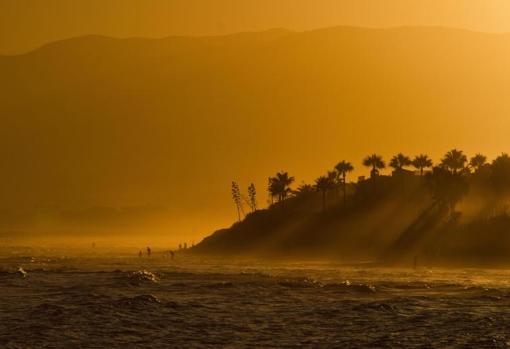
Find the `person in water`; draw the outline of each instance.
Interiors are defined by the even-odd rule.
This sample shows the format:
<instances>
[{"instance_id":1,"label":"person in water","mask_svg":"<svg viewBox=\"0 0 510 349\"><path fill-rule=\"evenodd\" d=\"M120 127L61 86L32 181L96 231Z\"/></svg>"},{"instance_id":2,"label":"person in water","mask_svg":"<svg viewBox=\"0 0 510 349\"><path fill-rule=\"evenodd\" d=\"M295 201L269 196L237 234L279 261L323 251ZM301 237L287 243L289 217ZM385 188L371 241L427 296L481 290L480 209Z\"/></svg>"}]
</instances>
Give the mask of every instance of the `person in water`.
<instances>
[{"instance_id":1,"label":"person in water","mask_svg":"<svg viewBox=\"0 0 510 349\"><path fill-rule=\"evenodd\" d=\"M147 247L147 253L148 257L151 257L151 248L149 247Z\"/></svg>"},{"instance_id":2,"label":"person in water","mask_svg":"<svg viewBox=\"0 0 510 349\"><path fill-rule=\"evenodd\" d=\"M142 250L140 250L138 256L141 258L143 255Z\"/></svg>"},{"instance_id":3,"label":"person in water","mask_svg":"<svg viewBox=\"0 0 510 349\"><path fill-rule=\"evenodd\" d=\"M174 260L174 251L172 250L169 251L171 259L172 260Z\"/></svg>"}]
</instances>

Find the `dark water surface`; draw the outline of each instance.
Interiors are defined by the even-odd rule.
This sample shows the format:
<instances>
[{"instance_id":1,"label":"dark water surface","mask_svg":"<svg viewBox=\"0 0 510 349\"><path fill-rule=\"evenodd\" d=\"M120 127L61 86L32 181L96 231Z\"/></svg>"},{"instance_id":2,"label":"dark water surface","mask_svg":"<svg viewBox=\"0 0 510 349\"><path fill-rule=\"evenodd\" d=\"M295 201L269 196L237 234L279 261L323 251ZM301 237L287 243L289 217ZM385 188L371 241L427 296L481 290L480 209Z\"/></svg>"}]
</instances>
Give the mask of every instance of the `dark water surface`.
<instances>
[{"instance_id":1,"label":"dark water surface","mask_svg":"<svg viewBox=\"0 0 510 349\"><path fill-rule=\"evenodd\" d=\"M166 348L239 347L386 348L416 347L463 348L510 347L510 270L494 270L390 269L317 263L285 263L271 265L252 262L225 263L187 258L174 261L157 255L151 258L114 257L55 257L14 255L10 257L0 257L0 348Z\"/></svg>"}]
</instances>

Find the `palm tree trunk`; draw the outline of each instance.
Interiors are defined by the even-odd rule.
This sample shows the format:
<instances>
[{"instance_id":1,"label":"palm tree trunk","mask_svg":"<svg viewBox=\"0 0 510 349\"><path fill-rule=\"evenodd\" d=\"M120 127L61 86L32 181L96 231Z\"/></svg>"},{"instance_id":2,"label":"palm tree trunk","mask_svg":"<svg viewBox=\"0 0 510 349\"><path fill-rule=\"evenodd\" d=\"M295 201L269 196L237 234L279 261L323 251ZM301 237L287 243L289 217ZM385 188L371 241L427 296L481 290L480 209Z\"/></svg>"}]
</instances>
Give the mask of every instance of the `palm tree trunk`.
<instances>
[{"instance_id":1,"label":"palm tree trunk","mask_svg":"<svg viewBox=\"0 0 510 349\"><path fill-rule=\"evenodd\" d=\"M322 191L322 204L323 208L322 208L324 212L326 209L326 191L324 191L326 190Z\"/></svg>"},{"instance_id":2,"label":"palm tree trunk","mask_svg":"<svg viewBox=\"0 0 510 349\"><path fill-rule=\"evenodd\" d=\"M377 170L375 165L373 165L371 173L371 177L374 181L376 178Z\"/></svg>"},{"instance_id":3,"label":"palm tree trunk","mask_svg":"<svg viewBox=\"0 0 510 349\"><path fill-rule=\"evenodd\" d=\"M343 177L343 202L345 206L346 203L346 175L344 172Z\"/></svg>"},{"instance_id":4,"label":"palm tree trunk","mask_svg":"<svg viewBox=\"0 0 510 349\"><path fill-rule=\"evenodd\" d=\"M285 198L284 194L280 194L279 197L279 203L281 207L281 210L284 211L285 209Z\"/></svg>"}]
</instances>

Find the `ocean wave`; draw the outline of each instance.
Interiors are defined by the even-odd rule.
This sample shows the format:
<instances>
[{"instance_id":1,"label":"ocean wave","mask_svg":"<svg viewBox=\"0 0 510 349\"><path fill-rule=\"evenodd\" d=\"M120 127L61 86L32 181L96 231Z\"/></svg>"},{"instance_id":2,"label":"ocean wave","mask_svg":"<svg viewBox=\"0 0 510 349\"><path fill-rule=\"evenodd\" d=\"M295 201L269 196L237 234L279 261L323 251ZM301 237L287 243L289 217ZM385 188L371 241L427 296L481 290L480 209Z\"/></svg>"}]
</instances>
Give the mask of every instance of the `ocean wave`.
<instances>
[{"instance_id":1,"label":"ocean wave","mask_svg":"<svg viewBox=\"0 0 510 349\"><path fill-rule=\"evenodd\" d=\"M115 302L115 304L123 307L142 306L153 305L162 303L159 298L153 295L147 294L149 295L143 294L145 295L139 295L132 297L125 297L120 299Z\"/></svg>"},{"instance_id":2,"label":"ocean wave","mask_svg":"<svg viewBox=\"0 0 510 349\"><path fill-rule=\"evenodd\" d=\"M289 288L310 288L323 287L324 285L320 282L314 279L307 277L303 278L287 279L281 279L277 281L277 284L284 287Z\"/></svg>"},{"instance_id":3,"label":"ocean wave","mask_svg":"<svg viewBox=\"0 0 510 349\"><path fill-rule=\"evenodd\" d=\"M330 283L323 286L327 289L332 289L345 291L355 293L370 293L368 294L374 293L377 291L375 286L374 285L359 283L352 283L348 280L343 281L345 282L337 283Z\"/></svg>"},{"instance_id":4,"label":"ocean wave","mask_svg":"<svg viewBox=\"0 0 510 349\"><path fill-rule=\"evenodd\" d=\"M135 272L129 273L128 279L128 283L132 285L138 286L143 284L152 283L158 283L158 279L155 274L149 271L145 270L141 270Z\"/></svg>"},{"instance_id":5,"label":"ocean wave","mask_svg":"<svg viewBox=\"0 0 510 349\"><path fill-rule=\"evenodd\" d=\"M0 270L0 276L7 277L14 277L25 278L28 276L28 272L22 267L19 267L15 270Z\"/></svg>"},{"instance_id":6,"label":"ocean wave","mask_svg":"<svg viewBox=\"0 0 510 349\"><path fill-rule=\"evenodd\" d=\"M399 313L400 311L399 307L395 304L392 304L388 302L381 302L377 301L375 302L371 302L363 304L360 305L356 307L357 310L361 310L366 311L366 310L379 311L393 313Z\"/></svg>"}]
</instances>

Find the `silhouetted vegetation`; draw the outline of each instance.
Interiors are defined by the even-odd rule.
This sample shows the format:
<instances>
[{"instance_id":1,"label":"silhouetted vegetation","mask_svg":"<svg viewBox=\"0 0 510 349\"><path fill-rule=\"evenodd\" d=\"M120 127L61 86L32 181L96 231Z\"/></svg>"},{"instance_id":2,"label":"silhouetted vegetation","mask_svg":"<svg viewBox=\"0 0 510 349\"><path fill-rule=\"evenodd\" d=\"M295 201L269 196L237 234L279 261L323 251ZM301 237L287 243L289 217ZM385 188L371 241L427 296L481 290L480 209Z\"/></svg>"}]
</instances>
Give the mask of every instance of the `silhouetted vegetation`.
<instances>
[{"instance_id":1,"label":"silhouetted vegetation","mask_svg":"<svg viewBox=\"0 0 510 349\"><path fill-rule=\"evenodd\" d=\"M347 184L346 177L348 173L353 172L354 168L350 162L344 161L340 161L335 167L336 173L337 171L338 176L337 178L341 181L343 189L343 198L344 204L346 201L346 188Z\"/></svg>"},{"instance_id":2,"label":"silhouetted vegetation","mask_svg":"<svg viewBox=\"0 0 510 349\"><path fill-rule=\"evenodd\" d=\"M289 176L287 172L278 172L275 177L270 177L268 181L269 182L268 187L268 191L271 198L271 202L274 202L274 198L276 198L278 203L280 203L283 205L284 200L292 193L290 186L294 181L294 177Z\"/></svg>"},{"instance_id":3,"label":"silhouetted vegetation","mask_svg":"<svg viewBox=\"0 0 510 349\"><path fill-rule=\"evenodd\" d=\"M317 178L315 182L315 186L317 190L317 191L321 192L322 198L322 207L324 211L326 208L326 200L327 192L333 188L335 183L333 181L331 176L322 176L318 178Z\"/></svg>"},{"instance_id":4,"label":"silhouetted vegetation","mask_svg":"<svg viewBox=\"0 0 510 349\"><path fill-rule=\"evenodd\" d=\"M370 176L373 178L377 177L379 175L379 171L385 168L387 166L386 165L381 156L376 154L372 154L372 155L366 157L363 161L363 165L367 167L371 168Z\"/></svg>"},{"instance_id":5,"label":"silhouetted vegetation","mask_svg":"<svg viewBox=\"0 0 510 349\"><path fill-rule=\"evenodd\" d=\"M431 159L426 155L422 154L420 154L413 159L412 163L413 167L414 167L420 171L420 175L423 176L424 172L425 169L428 168L432 167L433 163Z\"/></svg>"},{"instance_id":6,"label":"silhouetted vegetation","mask_svg":"<svg viewBox=\"0 0 510 349\"><path fill-rule=\"evenodd\" d=\"M268 183L269 209L256 210L256 204L250 205L252 211L243 222L237 223L231 228L217 232L195 247L195 251L220 251L224 253L243 253L249 251L260 253L303 254L325 256L335 256L378 259L384 261L415 260L420 254L420 261L446 259L445 250L450 256L476 251L475 231L480 228L478 238L484 240L482 228L492 232L492 238L510 230L510 221L507 203L510 197L510 155L503 153L490 163L483 154L477 154L469 159L460 149L449 150L435 166L429 156L421 154L412 158L400 153L391 158L388 165L394 170L389 174L383 174L386 164L381 155L372 154L362 160L362 164L370 169L370 180L360 177L356 183L347 181L347 175L355 170L349 161L340 161L333 169L318 177L313 184L302 183L293 190L294 178L286 172L280 172L269 178ZM463 241L462 251L455 251L454 243L462 231L468 232L469 241ZM255 203L255 188L253 184L248 188L249 202ZM238 185L233 181L233 196L236 203L242 194L238 193ZM243 208L241 204L238 210L239 217ZM417 171L409 170L412 165Z\"/></svg>"},{"instance_id":7,"label":"silhouetted vegetation","mask_svg":"<svg viewBox=\"0 0 510 349\"><path fill-rule=\"evenodd\" d=\"M475 169L473 170L475 171L479 171L482 167L486 165L487 160L486 156L485 156L481 154L476 154L475 156L471 158L469 163L471 168Z\"/></svg>"},{"instance_id":8,"label":"silhouetted vegetation","mask_svg":"<svg viewBox=\"0 0 510 349\"><path fill-rule=\"evenodd\" d=\"M454 174L462 170L466 171L467 169L465 166L467 161L467 157L462 153L464 152L454 149L445 154L445 155L441 161L440 167Z\"/></svg>"},{"instance_id":9,"label":"silhouetted vegetation","mask_svg":"<svg viewBox=\"0 0 510 349\"><path fill-rule=\"evenodd\" d=\"M251 183L248 188L248 203L252 212L255 212L257 209L257 196L255 184Z\"/></svg>"},{"instance_id":10,"label":"silhouetted vegetation","mask_svg":"<svg viewBox=\"0 0 510 349\"><path fill-rule=\"evenodd\" d=\"M442 205L448 207L451 217L455 218L456 213L455 208L458 203L468 191L468 185L466 177L466 172L456 172L456 170L449 171L443 166L434 167L433 171L427 178L433 193L433 197L439 205Z\"/></svg>"},{"instance_id":11,"label":"silhouetted vegetation","mask_svg":"<svg viewBox=\"0 0 510 349\"><path fill-rule=\"evenodd\" d=\"M401 153L399 153L392 158L390 162L390 167L391 167L396 171L401 171L406 167L411 165L412 163L411 159L407 156L406 156Z\"/></svg>"},{"instance_id":12,"label":"silhouetted vegetation","mask_svg":"<svg viewBox=\"0 0 510 349\"><path fill-rule=\"evenodd\" d=\"M243 209L242 200L240 189L238 184L234 181L232 181L231 187L232 197L235 204L237 210L238 220L239 221L241 221L241 213L245 214Z\"/></svg>"}]
</instances>

